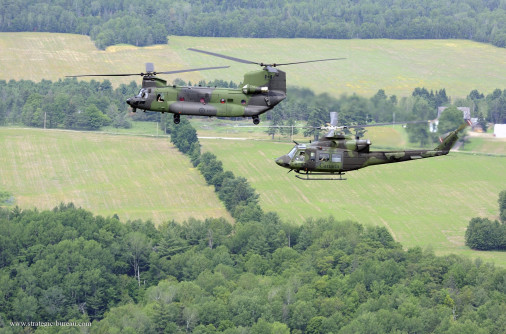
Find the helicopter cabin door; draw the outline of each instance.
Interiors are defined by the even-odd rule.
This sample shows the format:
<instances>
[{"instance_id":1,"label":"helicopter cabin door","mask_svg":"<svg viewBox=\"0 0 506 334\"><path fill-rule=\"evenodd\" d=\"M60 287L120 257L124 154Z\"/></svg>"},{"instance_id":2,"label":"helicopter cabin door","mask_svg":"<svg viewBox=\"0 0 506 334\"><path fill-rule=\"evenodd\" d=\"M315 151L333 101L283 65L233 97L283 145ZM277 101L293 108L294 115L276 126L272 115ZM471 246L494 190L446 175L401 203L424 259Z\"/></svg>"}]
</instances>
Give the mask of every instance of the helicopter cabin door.
<instances>
[{"instance_id":1,"label":"helicopter cabin door","mask_svg":"<svg viewBox=\"0 0 506 334\"><path fill-rule=\"evenodd\" d=\"M306 150L307 158L306 162L308 170L309 169L313 169L316 168L317 151L313 148L309 148Z\"/></svg>"},{"instance_id":2,"label":"helicopter cabin door","mask_svg":"<svg viewBox=\"0 0 506 334\"><path fill-rule=\"evenodd\" d=\"M324 150L320 150L322 151L318 151L317 159L318 169L324 171L337 171L342 170L343 165L342 164L342 152L339 151L335 152Z\"/></svg>"}]
</instances>

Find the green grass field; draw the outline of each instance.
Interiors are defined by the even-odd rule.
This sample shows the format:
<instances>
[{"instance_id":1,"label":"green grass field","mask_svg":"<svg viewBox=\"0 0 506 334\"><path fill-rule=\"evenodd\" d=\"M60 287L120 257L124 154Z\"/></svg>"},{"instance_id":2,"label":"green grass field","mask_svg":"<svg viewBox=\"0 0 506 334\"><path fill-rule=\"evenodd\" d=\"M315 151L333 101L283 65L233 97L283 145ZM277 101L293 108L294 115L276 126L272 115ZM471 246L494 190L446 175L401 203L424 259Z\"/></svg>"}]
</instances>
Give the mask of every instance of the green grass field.
<instances>
[{"instance_id":1,"label":"green grass field","mask_svg":"<svg viewBox=\"0 0 506 334\"><path fill-rule=\"evenodd\" d=\"M9 129L0 127L0 189L7 191L14 195L16 204L23 208L51 209L61 202L72 202L99 215L108 216L117 213L122 220L137 219L151 220L156 224L173 219L180 222L191 217L199 218L222 217L232 221L230 216L216 196L213 188L206 185L202 176L178 150L165 138L152 138L84 132L31 129Z\"/></svg>"},{"instance_id":2,"label":"green grass field","mask_svg":"<svg viewBox=\"0 0 506 334\"><path fill-rule=\"evenodd\" d=\"M408 96L416 86L435 90L445 88L449 96L456 97L466 97L473 88L488 94L496 88L504 89L506 73L506 49L464 40L349 40L214 38L205 38L170 36L168 44L140 48L128 45L111 46L104 51L97 50L89 37L80 35L44 33L0 33L0 80L27 79L38 81L42 79L57 80L69 75L91 73L141 73L146 62L154 62L157 71L164 71L198 67L230 65L229 69L161 76L171 82L177 77L195 83L202 79L208 80L221 79L238 83L243 80L243 74L249 71L256 70L255 66L237 63L185 50L191 47L203 49L258 62L285 62L340 57L347 57L343 60L282 67L287 73L287 85L307 87L319 93L327 92L337 96L344 93L371 96L383 88L388 95ZM114 85L135 80L140 81L140 77L109 78Z\"/></svg>"},{"instance_id":3,"label":"green grass field","mask_svg":"<svg viewBox=\"0 0 506 334\"><path fill-rule=\"evenodd\" d=\"M405 248L419 246L423 248L430 247L438 254L456 253L490 260L501 266L506 266L506 252L477 252L469 250L464 244L464 236L469 220L474 217L498 218L498 206L497 201L499 192L506 189L505 173L506 157L498 157L452 153L448 156L397 164L377 166L347 173L347 181L305 181L294 178L294 173L287 174L287 170L277 166L273 160L289 151L293 144L267 141L233 141L218 139L201 139L204 150L213 152L224 164L224 168L248 179L260 195L260 204L265 211L275 211L285 220L301 223L308 217L324 217L332 215L339 219L350 219L359 223L385 226Z\"/></svg>"},{"instance_id":4,"label":"green grass field","mask_svg":"<svg viewBox=\"0 0 506 334\"><path fill-rule=\"evenodd\" d=\"M497 154L506 155L506 138L496 138L490 135L484 135L483 137L479 137L475 136L469 137L465 145L459 150L466 152L485 152L489 154Z\"/></svg>"}]
</instances>

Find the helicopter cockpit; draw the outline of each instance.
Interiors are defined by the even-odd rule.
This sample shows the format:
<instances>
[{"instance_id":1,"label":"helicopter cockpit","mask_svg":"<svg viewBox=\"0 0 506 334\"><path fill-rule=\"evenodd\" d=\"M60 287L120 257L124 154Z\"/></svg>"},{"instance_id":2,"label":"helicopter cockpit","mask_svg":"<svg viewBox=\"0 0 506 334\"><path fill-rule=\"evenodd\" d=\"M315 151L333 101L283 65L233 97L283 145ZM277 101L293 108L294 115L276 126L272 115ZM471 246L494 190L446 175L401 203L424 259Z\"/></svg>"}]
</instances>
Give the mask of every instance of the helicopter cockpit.
<instances>
[{"instance_id":1,"label":"helicopter cockpit","mask_svg":"<svg viewBox=\"0 0 506 334\"><path fill-rule=\"evenodd\" d=\"M148 104L147 106L146 102L149 98L151 90L152 89L141 88L138 94L134 97L127 99L127 104L128 104L132 107L134 112L135 112L136 108L145 109L147 109Z\"/></svg>"},{"instance_id":2,"label":"helicopter cockpit","mask_svg":"<svg viewBox=\"0 0 506 334\"><path fill-rule=\"evenodd\" d=\"M298 144L293 147L288 154L282 156L277 159L276 162L279 165L285 167L289 167L291 162L298 163L302 163L305 161L306 155L306 145L304 144Z\"/></svg>"},{"instance_id":3,"label":"helicopter cockpit","mask_svg":"<svg viewBox=\"0 0 506 334\"><path fill-rule=\"evenodd\" d=\"M137 96L136 94L136 97L138 97L142 98L147 99L149 95L148 90L144 88L141 88Z\"/></svg>"}]
</instances>

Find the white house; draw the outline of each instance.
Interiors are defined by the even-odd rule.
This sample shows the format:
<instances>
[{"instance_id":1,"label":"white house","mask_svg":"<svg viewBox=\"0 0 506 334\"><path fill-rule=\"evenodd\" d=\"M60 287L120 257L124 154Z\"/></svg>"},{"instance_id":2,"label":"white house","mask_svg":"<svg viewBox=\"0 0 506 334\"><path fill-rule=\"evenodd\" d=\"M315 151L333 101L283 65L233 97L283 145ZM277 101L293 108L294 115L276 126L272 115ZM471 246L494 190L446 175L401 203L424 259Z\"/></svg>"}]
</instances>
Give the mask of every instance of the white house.
<instances>
[{"instance_id":1,"label":"white house","mask_svg":"<svg viewBox=\"0 0 506 334\"><path fill-rule=\"evenodd\" d=\"M444 107L438 107L438 111L436 119L429 122L430 124L430 132L437 132L439 121L441 114L447 107L442 106ZM471 115L470 108L468 107L457 107L457 109L462 111L463 113L463 119L471 119Z\"/></svg>"}]
</instances>

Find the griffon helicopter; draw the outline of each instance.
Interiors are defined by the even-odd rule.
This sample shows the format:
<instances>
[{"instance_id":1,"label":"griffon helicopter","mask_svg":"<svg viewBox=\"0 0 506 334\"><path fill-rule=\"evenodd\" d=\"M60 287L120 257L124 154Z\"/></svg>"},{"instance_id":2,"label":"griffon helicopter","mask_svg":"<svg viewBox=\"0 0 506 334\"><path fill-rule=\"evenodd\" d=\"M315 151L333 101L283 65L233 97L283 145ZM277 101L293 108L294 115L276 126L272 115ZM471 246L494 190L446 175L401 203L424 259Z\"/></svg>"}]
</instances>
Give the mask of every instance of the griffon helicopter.
<instances>
[{"instance_id":1,"label":"griffon helicopter","mask_svg":"<svg viewBox=\"0 0 506 334\"><path fill-rule=\"evenodd\" d=\"M266 64L237 58L211 52L190 48L188 50L218 57L242 63L260 65L263 69L245 73L242 87L237 89L202 87L180 87L173 85L167 85L167 81L157 77L157 74L168 74L226 68L230 66L211 67L174 71L156 72L152 63L146 63L146 73L128 74L91 74L68 76L69 77L102 76L126 76L139 75L143 76L142 87L138 95L125 101L132 107L134 112L138 109L174 114L174 123L179 124L181 115L189 115L227 117L251 117L255 125L260 123L259 115L271 109L286 98L286 73L276 68L280 66L344 59L346 58L333 58L277 64Z\"/></svg>"},{"instance_id":2,"label":"griffon helicopter","mask_svg":"<svg viewBox=\"0 0 506 334\"><path fill-rule=\"evenodd\" d=\"M458 139L458 133L471 123L468 119L455 130L451 132L444 138L440 139L441 143L432 150L385 151L370 151L371 141L363 139L354 138L344 133L346 126L337 126L337 113L332 112L330 126L320 128L329 132L320 140L307 144L296 144L289 153L276 159L278 165L296 172L296 177L303 180L347 180L342 178L345 172L355 170L374 165L401 162L425 158L447 155ZM377 126L377 125L363 125L354 127Z\"/></svg>"}]
</instances>

